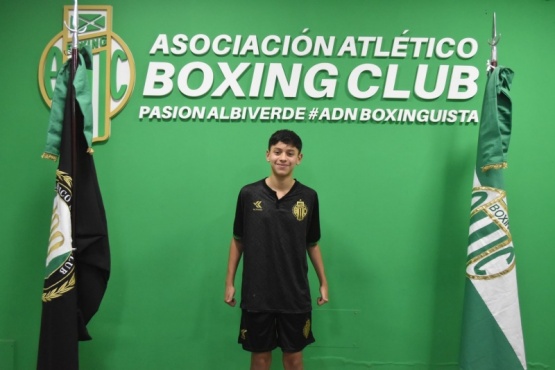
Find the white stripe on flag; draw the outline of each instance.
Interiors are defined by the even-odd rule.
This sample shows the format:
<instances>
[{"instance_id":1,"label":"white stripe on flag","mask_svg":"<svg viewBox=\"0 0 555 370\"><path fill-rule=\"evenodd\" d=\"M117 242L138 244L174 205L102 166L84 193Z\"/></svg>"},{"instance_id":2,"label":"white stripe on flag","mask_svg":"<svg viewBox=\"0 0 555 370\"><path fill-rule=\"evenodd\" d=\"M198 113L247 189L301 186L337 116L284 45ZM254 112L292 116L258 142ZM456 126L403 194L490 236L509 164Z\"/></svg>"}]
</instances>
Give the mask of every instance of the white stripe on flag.
<instances>
[{"instance_id":1,"label":"white stripe on flag","mask_svg":"<svg viewBox=\"0 0 555 370\"><path fill-rule=\"evenodd\" d=\"M506 233L502 230L498 230L474 242L468 246L468 254L470 254L483 247L506 236Z\"/></svg>"},{"instance_id":2,"label":"white stripe on flag","mask_svg":"<svg viewBox=\"0 0 555 370\"><path fill-rule=\"evenodd\" d=\"M487 226L492 223L491 219L489 217L485 217L477 221L470 225L469 231L469 235L482 228Z\"/></svg>"},{"instance_id":3,"label":"white stripe on flag","mask_svg":"<svg viewBox=\"0 0 555 370\"><path fill-rule=\"evenodd\" d=\"M518 357L524 369L527 369L524 348L524 344L521 327L521 320L517 289L516 272L516 266L512 271L507 274L492 280L472 280L472 282L500 327L503 331ZM503 291L503 295L498 293Z\"/></svg>"}]
</instances>

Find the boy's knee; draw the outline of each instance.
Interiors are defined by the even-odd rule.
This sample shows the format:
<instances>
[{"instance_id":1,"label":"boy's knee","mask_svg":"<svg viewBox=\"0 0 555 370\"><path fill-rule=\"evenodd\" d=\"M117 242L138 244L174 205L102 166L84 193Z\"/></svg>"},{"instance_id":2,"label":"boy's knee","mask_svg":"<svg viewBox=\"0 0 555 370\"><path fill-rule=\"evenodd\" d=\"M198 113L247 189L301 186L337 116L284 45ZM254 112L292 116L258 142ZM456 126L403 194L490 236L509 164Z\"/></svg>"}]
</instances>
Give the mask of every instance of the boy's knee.
<instances>
[{"instance_id":1,"label":"boy's knee","mask_svg":"<svg viewBox=\"0 0 555 370\"><path fill-rule=\"evenodd\" d=\"M285 370L303 370L303 361L302 352L296 352L294 353L283 353L283 363Z\"/></svg>"},{"instance_id":2,"label":"boy's knee","mask_svg":"<svg viewBox=\"0 0 555 370\"><path fill-rule=\"evenodd\" d=\"M252 353L251 358L251 369L258 370L269 370L270 368L272 358L271 356L271 352L265 352L261 353Z\"/></svg>"}]
</instances>

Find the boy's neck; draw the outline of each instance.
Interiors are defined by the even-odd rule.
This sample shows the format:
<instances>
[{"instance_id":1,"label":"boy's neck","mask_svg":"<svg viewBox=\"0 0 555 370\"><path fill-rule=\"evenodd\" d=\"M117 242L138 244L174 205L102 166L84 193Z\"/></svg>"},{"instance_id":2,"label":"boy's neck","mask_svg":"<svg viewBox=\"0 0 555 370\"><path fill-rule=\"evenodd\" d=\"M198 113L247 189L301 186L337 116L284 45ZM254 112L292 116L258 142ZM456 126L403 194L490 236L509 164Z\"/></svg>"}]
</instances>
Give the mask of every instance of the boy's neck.
<instances>
[{"instance_id":1,"label":"boy's neck","mask_svg":"<svg viewBox=\"0 0 555 370\"><path fill-rule=\"evenodd\" d=\"M295 182L294 178L291 176L281 178L276 176L273 174L267 177L265 181L268 186L275 191L279 193L287 193L293 186Z\"/></svg>"}]
</instances>

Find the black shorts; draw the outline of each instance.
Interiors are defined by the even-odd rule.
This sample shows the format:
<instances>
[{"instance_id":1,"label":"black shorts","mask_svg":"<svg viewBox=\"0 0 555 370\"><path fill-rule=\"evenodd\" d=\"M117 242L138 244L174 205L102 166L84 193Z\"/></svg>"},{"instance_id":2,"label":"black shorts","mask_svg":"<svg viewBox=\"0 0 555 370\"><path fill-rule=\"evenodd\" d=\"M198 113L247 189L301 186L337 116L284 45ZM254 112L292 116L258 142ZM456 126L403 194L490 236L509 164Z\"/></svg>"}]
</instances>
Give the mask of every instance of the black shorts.
<instances>
[{"instance_id":1,"label":"black shorts","mask_svg":"<svg viewBox=\"0 0 555 370\"><path fill-rule=\"evenodd\" d=\"M277 347L281 348L283 352L290 352L292 353L301 351L308 345L315 341L312 332L312 325L311 312L303 313L294 313L252 312L242 309L242 315L238 343L242 344L244 350L252 352L267 352L271 351Z\"/></svg>"}]
</instances>

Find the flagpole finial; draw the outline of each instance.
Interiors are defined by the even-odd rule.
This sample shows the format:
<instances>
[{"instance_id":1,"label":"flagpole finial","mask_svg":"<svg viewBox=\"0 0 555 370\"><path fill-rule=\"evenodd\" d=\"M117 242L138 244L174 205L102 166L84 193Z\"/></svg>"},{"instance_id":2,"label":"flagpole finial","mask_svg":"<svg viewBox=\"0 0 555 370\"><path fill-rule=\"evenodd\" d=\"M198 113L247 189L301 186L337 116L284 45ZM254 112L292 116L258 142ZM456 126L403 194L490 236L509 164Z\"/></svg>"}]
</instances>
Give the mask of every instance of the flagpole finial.
<instances>
[{"instance_id":1,"label":"flagpole finial","mask_svg":"<svg viewBox=\"0 0 555 370\"><path fill-rule=\"evenodd\" d=\"M497 34L496 23L496 14L494 11L493 16L492 35L492 39L487 43L491 46L491 58L488 62L488 70L493 70L498 65L497 54L497 45L499 42L501 37L502 36Z\"/></svg>"},{"instance_id":2,"label":"flagpole finial","mask_svg":"<svg viewBox=\"0 0 555 370\"><path fill-rule=\"evenodd\" d=\"M79 16L78 11L78 0L74 0L73 22L73 24L71 28L64 20L64 24L67 29L72 33L72 48L77 50L78 46L78 35L79 33L83 33L86 29L86 25L80 29L78 27Z\"/></svg>"}]
</instances>

